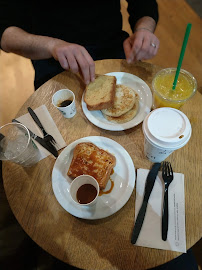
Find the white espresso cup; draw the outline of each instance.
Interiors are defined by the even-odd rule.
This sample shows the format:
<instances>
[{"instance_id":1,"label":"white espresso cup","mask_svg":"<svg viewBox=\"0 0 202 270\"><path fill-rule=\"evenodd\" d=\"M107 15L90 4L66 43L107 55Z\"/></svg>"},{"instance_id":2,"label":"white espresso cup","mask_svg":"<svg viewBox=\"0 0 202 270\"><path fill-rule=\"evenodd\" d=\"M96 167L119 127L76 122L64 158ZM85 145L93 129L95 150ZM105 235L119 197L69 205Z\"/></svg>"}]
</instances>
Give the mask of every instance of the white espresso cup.
<instances>
[{"instance_id":1,"label":"white espresso cup","mask_svg":"<svg viewBox=\"0 0 202 270\"><path fill-rule=\"evenodd\" d=\"M186 115L182 112L176 109L168 107L164 107L162 108L156 109L152 111L148 114L144 120L142 128L143 128L144 138L144 151L145 155L150 161L154 162L161 162L167 158L172 152L178 149L183 147L190 139L192 130L190 122Z\"/></svg>"},{"instance_id":2,"label":"white espresso cup","mask_svg":"<svg viewBox=\"0 0 202 270\"><path fill-rule=\"evenodd\" d=\"M52 100L52 104L62 113L65 118L72 118L76 113L75 95L74 94L71 90L67 89L60 89L62 90L59 90L53 95Z\"/></svg>"}]
</instances>

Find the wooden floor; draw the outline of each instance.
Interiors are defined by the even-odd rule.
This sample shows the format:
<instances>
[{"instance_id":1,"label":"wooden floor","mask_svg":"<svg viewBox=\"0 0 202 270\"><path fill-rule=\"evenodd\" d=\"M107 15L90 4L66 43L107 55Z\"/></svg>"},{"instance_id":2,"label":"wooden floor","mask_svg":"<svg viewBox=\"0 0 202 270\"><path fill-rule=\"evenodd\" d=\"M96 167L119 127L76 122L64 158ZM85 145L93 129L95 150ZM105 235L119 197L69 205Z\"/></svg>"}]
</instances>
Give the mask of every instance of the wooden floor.
<instances>
[{"instance_id":1,"label":"wooden floor","mask_svg":"<svg viewBox=\"0 0 202 270\"><path fill-rule=\"evenodd\" d=\"M202 70L202 24L200 18L184 0L158 0L160 17L158 25L156 30L156 34L160 41L160 48L157 56L147 62L149 62L164 67L176 67L182 44L187 23L192 23L192 27L182 66L185 69L192 73L196 78L198 82L198 89L202 94L202 78L201 74ZM11 121L11 120L16 114L19 109L26 100L34 91L33 81L34 77L34 72L30 60L18 56L13 54L7 54L0 50L0 126ZM127 6L127 2L125 0L121 0L123 17L123 25L124 29L131 33L127 20L128 15L126 10Z\"/></svg>"}]
</instances>

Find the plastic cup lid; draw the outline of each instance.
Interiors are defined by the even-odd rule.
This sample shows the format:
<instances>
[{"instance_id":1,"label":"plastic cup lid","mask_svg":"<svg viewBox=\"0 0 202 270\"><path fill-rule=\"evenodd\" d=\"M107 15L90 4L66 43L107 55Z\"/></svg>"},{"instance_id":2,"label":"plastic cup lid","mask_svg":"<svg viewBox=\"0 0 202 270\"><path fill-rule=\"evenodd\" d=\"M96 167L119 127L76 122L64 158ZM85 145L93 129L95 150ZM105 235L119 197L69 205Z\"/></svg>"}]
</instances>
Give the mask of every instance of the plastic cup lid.
<instances>
[{"instance_id":1,"label":"plastic cup lid","mask_svg":"<svg viewBox=\"0 0 202 270\"><path fill-rule=\"evenodd\" d=\"M186 115L182 112L178 110L173 108L166 107L162 108L156 109L148 114L144 121L143 126L143 131L148 140L152 143L160 147L175 149L181 148L183 146L187 143L191 136L191 125L189 120Z\"/></svg>"}]
</instances>

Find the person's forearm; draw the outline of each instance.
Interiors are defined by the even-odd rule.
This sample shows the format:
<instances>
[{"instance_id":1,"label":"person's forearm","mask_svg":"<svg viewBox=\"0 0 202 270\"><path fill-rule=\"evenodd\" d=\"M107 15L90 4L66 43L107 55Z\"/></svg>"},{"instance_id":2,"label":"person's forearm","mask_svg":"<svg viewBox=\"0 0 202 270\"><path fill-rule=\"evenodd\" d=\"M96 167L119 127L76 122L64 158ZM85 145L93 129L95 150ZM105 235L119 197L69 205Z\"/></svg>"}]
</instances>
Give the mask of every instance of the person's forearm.
<instances>
[{"instance_id":1,"label":"person's forearm","mask_svg":"<svg viewBox=\"0 0 202 270\"><path fill-rule=\"evenodd\" d=\"M137 21L136 25L135 23L135 27L134 31L137 31L139 29L146 29L153 33L154 33L156 27L156 23L154 19L150 17L146 16L144 17L143 17Z\"/></svg>"},{"instance_id":2,"label":"person's forearm","mask_svg":"<svg viewBox=\"0 0 202 270\"><path fill-rule=\"evenodd\" d=\"M85 83L87 84L95 79L95 65L93 60L86 49L82 46L77 44L67 42L60 39L44 36L34 35L27 32L17 27L8 27L4 32L1 39L1 48L6 52L11 52L25 57L34 60L47 59L52 57L59 62L62 68L66 70L70 70L75 73L80 72L82 75Z\"/></svg>"},{"instance_id":3,"label":"person's forearm","mask_svg":"<svg viewBox=\"0 0 202 270\"><path fill-rule=\"evenodd\" d=\"M2 36L1 43L1 48L6 52L11 52L25 57L31 59L35 60L40 59L45 59L50 58L52 57L51 52L51 47L55 41L56 39L50 37L44 36L35 35L28 33L21 29L17 27L8 27L4 32Z\"/></svg>"}]
</instances>

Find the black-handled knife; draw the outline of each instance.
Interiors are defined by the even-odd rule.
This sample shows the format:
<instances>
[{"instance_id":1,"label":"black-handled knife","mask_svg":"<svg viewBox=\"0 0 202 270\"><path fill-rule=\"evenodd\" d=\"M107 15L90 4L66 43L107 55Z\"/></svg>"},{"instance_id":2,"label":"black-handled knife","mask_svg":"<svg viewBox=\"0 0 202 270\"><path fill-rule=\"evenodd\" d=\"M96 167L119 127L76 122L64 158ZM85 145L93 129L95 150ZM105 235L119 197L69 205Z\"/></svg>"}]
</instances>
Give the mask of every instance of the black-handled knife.
<instances>
[{"instance_id":1,"label":"black-handled knife","mask_svg":"<svg viewBox=\"0 0 202 270\"><path fill-rule=\"evenodd\" d=\"M28 109L28 111L35 122L42 131L44 136L47 134L44 128L35 112L31 109L31 107L26 108Z\"/></svg>"},{"instance_id":2,"label":"black-handled knife","mask_svg":"<svg viewBox=\"0 0 202 270\"><path fill-rule=\"evenodd\" d=\"M43 147L47 150L57 158L58 157L58 153L57 150L56 150L45 142L43 138L40 137L35 134L30 130L27 128L29 130L30 134L31 137L35 140ZM20 123L22 122L17 121L19 120L13 119L12 122Z\"/></svg>"},{"instance_id":3,"label":"black-handled knife","mask_svg":"<svg viewBox=\"0 0 202 270\"><path fill-rule=\"evenodd\" d=\"M152 168L148 174L146 181L145 187L145 191L142 205L140 209L134 226L131 239L131 243L134 244L135 244L137 240L143 224L149 198L153 188L155 181L157 175L161 165L161 163L155 163L152 167Z\"/></svg>"}]
</instances>

